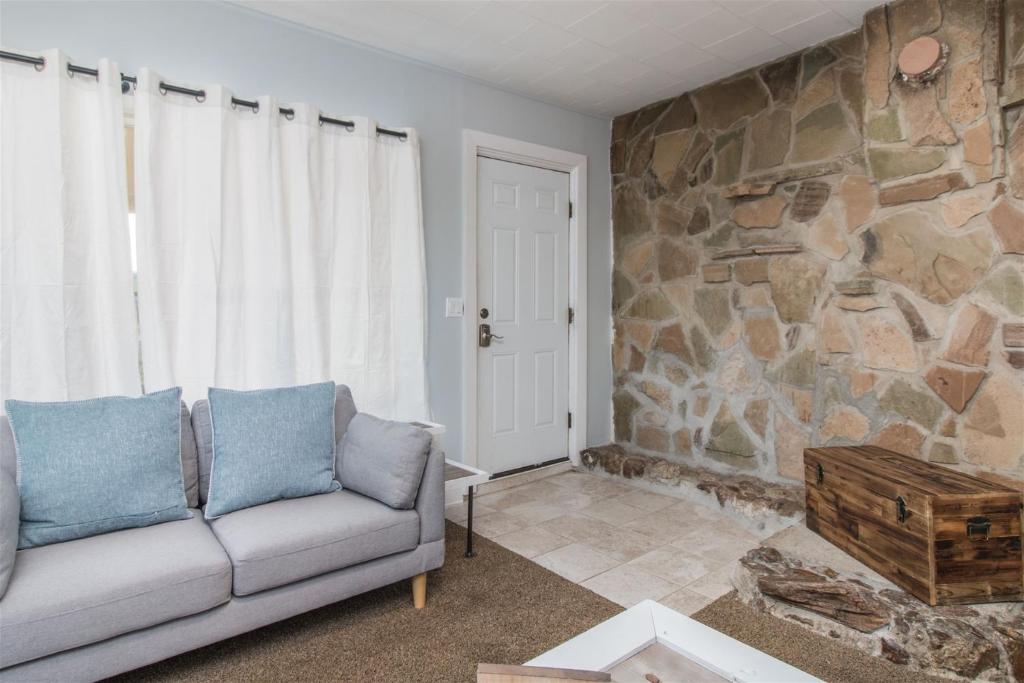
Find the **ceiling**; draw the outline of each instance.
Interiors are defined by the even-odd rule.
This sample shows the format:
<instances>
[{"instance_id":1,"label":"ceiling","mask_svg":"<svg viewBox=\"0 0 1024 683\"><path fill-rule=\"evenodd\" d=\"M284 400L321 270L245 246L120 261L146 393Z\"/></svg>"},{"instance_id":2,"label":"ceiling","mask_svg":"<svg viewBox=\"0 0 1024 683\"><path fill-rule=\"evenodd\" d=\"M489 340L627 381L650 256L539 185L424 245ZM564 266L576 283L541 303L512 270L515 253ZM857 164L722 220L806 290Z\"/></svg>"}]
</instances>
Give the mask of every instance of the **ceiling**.
<instances>
[{"instance_id":1,"label":"ceiling","mask_svg":"<svg viewBox=\"0 0 1024 683\"><path fill-rule=\"evenodd\" d=\"M455 1L373 1L241 0L238 4L324 32L459 73L509 91L592 115L613 116L697 87L860 27L863 13L883 0L622 0L611 2L592 0L547 1L477 0Z\"/></svg>"}]
</instances>

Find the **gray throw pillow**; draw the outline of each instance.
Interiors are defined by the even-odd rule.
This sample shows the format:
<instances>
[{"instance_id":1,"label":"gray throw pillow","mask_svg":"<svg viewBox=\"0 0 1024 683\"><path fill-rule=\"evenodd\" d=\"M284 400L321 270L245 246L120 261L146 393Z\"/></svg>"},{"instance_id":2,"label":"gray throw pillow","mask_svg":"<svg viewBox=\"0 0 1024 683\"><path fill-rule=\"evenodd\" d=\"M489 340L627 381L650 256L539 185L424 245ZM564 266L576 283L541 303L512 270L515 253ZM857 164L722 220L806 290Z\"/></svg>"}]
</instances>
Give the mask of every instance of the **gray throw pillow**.
<instances>
[{"instance_id":1,"label":"gray throw pillow","mask_svg":"<svg viewBox=\"0 0 1024 683\"><path fill-rule=\"evenodd\" d=\"M341 444L342 452L339 480L343 487L373 498L395 509L409 509L414 506L431 445L431 434L408 423L385 420L359 412L351 421Z\"/></svg>"}]
</instances>

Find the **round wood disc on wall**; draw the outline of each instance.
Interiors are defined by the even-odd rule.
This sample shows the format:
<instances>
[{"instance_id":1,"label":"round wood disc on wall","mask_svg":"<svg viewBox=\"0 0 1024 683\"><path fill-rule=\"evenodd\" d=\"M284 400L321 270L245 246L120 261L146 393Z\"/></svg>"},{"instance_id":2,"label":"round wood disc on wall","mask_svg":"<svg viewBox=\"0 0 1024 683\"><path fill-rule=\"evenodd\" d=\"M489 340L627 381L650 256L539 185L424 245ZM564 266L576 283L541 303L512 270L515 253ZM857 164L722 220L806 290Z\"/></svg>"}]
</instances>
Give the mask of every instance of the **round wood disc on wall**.
<instances>
[{"instance_id":1,"label":"round wood disc on wall","mask_svg":"<svg viewBox=\"0 0 1024 683\"><path fill-rule=\"evenodd\" d=\"M907 77L913 79L923 76L939 65L942 58L942 49L940 43L935 38L924 36L916 39L905 45L901 51L898 60L899 69Z\"/></svg>"}]
</instances>

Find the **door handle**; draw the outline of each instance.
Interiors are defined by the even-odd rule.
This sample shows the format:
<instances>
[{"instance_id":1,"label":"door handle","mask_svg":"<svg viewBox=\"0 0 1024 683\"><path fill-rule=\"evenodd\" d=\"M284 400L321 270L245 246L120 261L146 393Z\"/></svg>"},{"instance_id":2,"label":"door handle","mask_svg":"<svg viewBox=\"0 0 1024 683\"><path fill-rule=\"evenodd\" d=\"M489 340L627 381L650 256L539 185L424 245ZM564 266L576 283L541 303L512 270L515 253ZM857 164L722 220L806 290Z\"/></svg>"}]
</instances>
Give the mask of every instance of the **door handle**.
<instances>
[{"instance_id":1,"label":"door handle","mask_svg":"<svg viewBox=\"0 0 1024 683\"><path fill-rule=\"evenodd\" d=\"M491 328L489 324L484 323L479 325L479 331L478 338L479 346L483 348L490 347L491 345L491 340L501 340L505 338L503 336L494 334L491 332Z\"/></svg>"}]
</instances>

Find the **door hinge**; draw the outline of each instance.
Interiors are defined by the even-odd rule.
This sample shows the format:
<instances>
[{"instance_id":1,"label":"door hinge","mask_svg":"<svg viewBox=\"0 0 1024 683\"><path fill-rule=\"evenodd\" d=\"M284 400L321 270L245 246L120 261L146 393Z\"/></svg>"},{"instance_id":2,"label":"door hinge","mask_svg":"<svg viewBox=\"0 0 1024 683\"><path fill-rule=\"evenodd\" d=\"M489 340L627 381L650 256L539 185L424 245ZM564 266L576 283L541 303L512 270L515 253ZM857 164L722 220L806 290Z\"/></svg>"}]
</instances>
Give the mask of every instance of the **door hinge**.
<instances>
[{"instance_id":1,"label":"door hinge","mask_svg":"<svg viewBox=\"0 0 1024 683\"><path fill-rule=\"evenodd\" d=\"M568 415L568 428L572 429L573 416L571 412L569 412Z\"/></svg>"},{"instance_id":2,"label":"door hinge","mask_svg":"<svg viewBox=\"0 0 1024 683\"><path fill-rule=\"evenodd\" d=\"M573 218L573 203L570 201L568 204L568 216L570 219Z\"/></svg>"},{"instance_id":3,"label":"door hinge","mask_svg":"<svg viewBox=\"0 0 1024 683\"><path fill-rule=\"evenodd\" d=\"M573 324L574 322L574 318L575 316L573 307L569 307L568 310L568 320L569 324Z\"/></svg>"}]
</instances>

